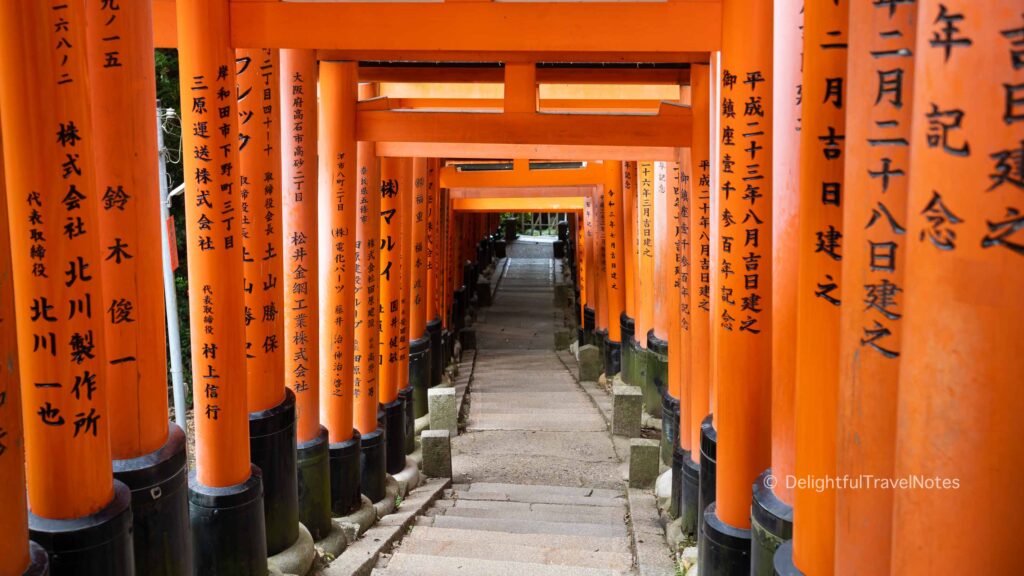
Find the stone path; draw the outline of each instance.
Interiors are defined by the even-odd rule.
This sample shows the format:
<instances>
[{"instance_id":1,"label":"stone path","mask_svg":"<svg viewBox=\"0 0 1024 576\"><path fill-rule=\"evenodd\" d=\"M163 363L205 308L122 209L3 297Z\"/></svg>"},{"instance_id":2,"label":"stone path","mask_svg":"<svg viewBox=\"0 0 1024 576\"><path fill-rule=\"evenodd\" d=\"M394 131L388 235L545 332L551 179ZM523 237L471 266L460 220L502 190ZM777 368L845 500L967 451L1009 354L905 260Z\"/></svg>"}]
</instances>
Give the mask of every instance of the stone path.
<instances>
[{"instance_id":1,"label":"stone path","mask_svg":"<svg viewBox=\"0 0 1024 576\"><path fill-rule=\"evenodd\" d=\"M470 407L466 431L453 440L454 486L417 523L391 555L382 557L373 573L379 576L436 575L552 576L557 575L600 576L634 574L633 547L627 521L627 501L620 463L602 415L553 351L553 330L563 325L562 312L553 307L553 282L562 276L560 265L550 258L550 244L540 245L521 240L511 244L492 307L481 309L473 326L477 334L478 350L469 397Z\"/></svg>"}]
</instances>

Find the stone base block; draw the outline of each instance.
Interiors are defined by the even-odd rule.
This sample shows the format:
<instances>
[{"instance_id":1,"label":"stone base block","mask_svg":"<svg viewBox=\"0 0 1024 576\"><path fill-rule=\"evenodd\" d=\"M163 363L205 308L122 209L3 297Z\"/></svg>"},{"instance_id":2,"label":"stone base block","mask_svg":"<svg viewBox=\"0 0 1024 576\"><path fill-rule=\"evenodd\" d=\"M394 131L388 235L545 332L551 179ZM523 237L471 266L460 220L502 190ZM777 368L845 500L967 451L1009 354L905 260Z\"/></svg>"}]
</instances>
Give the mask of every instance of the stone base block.
<instances>
[{"instance_id":1,"label":"stone base block","mask_svg":"<svg viewBox=\"0 0 1024 576\"><path fill-rule=\"evenodd\" d=\"M404 497L419 484L420 478L420 473L417 461L407 457L405 469L393 476L398 485L398 495Z\"/></svg>"},{"instance_id":2,"label":"stone base block","mask_svg":"<svg viewBox=\"0 0 1024 576\"><path fill-rule=\"evenodd\" d=\"M659 473L660 455L660 447L657 440L637 438L632 438L630 442L629 483L629 488L652 488Z\"/></svg>"},{"instance_id":3,"label":"stone base block","mask_svg":"<svg viewBox=\"0 0 1024 576\"><path fill-rule=\"evenodd\" d=\"M268 566L276 569L285 574L292 574L303 575L307 573L312 565L316 553L313 539L307 528L301 522L298 526L298 537L292 545L284 550L268 558Z\"/></svg>"},{"instance_id":4,"label":"stone base block","mask_svg":"<svg viewBox=\"0 0 1024 576\"><path fill-rule=\"evenodd\" d=\"M431 431L446 430L451 438L458 434L458 408L456 404L456 396L454 388L446 388L436 387L428 390L428 399L430 426Z\"/></svg>"},{"instance_id":5,"label":"stone base block","mask_svg":"<svg viewBox=\"0 0 1024 576\"><path fill-rule=\"evenodd\" d=\"M338 519L332 519L332 528L324 538L315 542L315 546L320 549L323 553L335 558L339 556L348 547L348 539Z\"/></svg>"},{"instance_id":6,"label":"stone base block","mask_svg":"<svg viewBox=\"0 0 1024 576\"><path fill-rule=\"evenodd\" d=\"M565 350L569 349L573 341L573 333L568 330L556 330L554 333L554 349L557 351Z\"/></svg>"},{"instance_id":7,"label":"stone base block","mask_svg":"<svg viewBox=\"0 0 1024 576\"><path fill-rule=\"evenodd\" d=\"M603 367L602 357L599 348L591 344L588 344L581 347L578 352L579 366L579 380L596 382L602 371Z\"/></svg>"},{"instance_id":8,"label":"stone base block","mask_svg":"<svg viewBox=\"0 0 1024 576\"><path fill-rule=\"evenodd\" d=\"M423 431L422 437L423 463L423 474L428 477L445 478L450 478L452 474L451 447L451 438L449 430L432 430Z\"/></svg>"},{"instance_id":9,"label":"stone base block","mask_svg":"<svg viewBox=\"0 0 1024 576\"><path fill-rule=\"evenodd\" d=\"M641 429L642 397L641 391L638 387L619 384L622 380L616 376L613 380L613 416L612 428L613 434L633 438L639 437Z\"/></svg>"},{"instance_id":10,"label":"stone base block","mask_svg":"<svg viewBox=\"0 0 1024 576\"><path fill-rule=\"evenodd\" d=\"M366 531L377 519L376 511L372 501L364 495L361 495L361 507L355 512L346 516L336 517L332 520L337 523L344 534L348 542L354 541L360 535Z\"/></svg>"},{"instance_id":11,"label":"stone base block","mask_svg":"<svg viewBox=\"0 0 1024 576\"><path fill-rule=\"evenodd\" d=\"M392 475L387 475L386 482L385 497L380 501L373 504L377 520L395 511L396 498L399 494L399 487L398 483Z\"/></svg>"}]
</instances>

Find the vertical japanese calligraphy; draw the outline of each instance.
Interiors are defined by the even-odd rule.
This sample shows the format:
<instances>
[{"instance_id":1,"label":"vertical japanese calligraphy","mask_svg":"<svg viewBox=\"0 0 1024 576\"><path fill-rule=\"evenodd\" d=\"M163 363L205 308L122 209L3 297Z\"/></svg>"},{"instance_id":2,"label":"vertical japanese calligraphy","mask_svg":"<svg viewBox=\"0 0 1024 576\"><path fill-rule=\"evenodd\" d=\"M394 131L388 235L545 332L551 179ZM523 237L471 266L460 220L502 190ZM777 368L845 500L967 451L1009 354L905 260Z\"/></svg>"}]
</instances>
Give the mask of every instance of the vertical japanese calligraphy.
<instances>
[{"instance_id":1,"label":"vertical japanese calligraphy","mask_svg":"<svg viewBox=\"0 0 1024 576\"><path fill-rule=\"evenodd\" d=\"M381 194L379 163L375 153L375 145L371 142L357 142L358 184L358 210L356 218L355 288L354 292L355 320L355 338L353 364L354 423L357 430L364 435L376 430L380 379L380 363L379 348L380 316L379 309L382 303L380 264Z\"/></svg>"},{"instance_id":2,"label":"vertical japanese calligraphy","mask_svg":"<svg viewBox=\"0 0 1024 576\"><path fill-rule=\"evenodd\" d=\"M796 475L823 476L835 473L835 442L837 411L842 257L846 243L843 237L843 211L847 200L844 187L847 39L848 3L844 1L804 3L804 69L802 90L799 224L798 248L800 253L797 289L796 458ZM835 489L818 490L797 488L794 493L793 561L805 573L830 573L834 570Z\"/></svg>"},{"instance_id":3,"label":"vertical japanese calligraphy","mask_svg":"<svg viewBox=\"0 0 1024 576\"><path fill-rule=\"evenodd\" d=\"M282 170L281 174L283 221L284 287L284 326L283 339L285 384L296 394L297 440L300 444L316 439L320 429L319 382L320 371L319 304L319 264L317 131L317 64L315 52L307 50L282 50L280 54L281 138Z\"/></svg>"},{"instance_id":4,"label":"vertical japanese calligraphy","mask_svg":"<svg viewBox=\"0 0 1024 576\"><path fill-rule=\"evenodd\" d=\"M237 70L239 181L239 204L241 211L242 254L245 273L244 283L247 360L248 403L250 412L263 411L279 404L284 397L284 355L283 344L284 320L284 271L282 217L280 111L279 51L275 49L238 50L236 60Z\"/></svg>"},{"instance_id":5,"label":"vertical japanese calligraphy","mask_svg":"<svg viewBox=\"0 0 1024 576\"><path fill-rule=\"evenodd\" d=\"M848 195L843 211L843 244L842 277L847 279L847 304L841 308L839 376L837 466L840 474L892 477L898 382L906 240L906 201L910 154L909 144L912 115L916 4L853 3L850 7L848 84L866 89L848 91L846 105L849 119L846 132L844 187L858 195ZM836 497L836 564L838 574L883 573L889 571L892 506L892 490L840 490ZM863 549L877 550L879 554L862 554Z\"/></svg>"},{"instance_id":6,"label":"vertical japanese calligraphy","mask_svg":"<svg viewBox=\"0 0 1024 576\"><path fill-rule=\"evenodd\" d=\"M769 464L771 315L772 163L772 3L765 0L729 0L723 4L723 44L720 79L720 131L717 137L720 155L717 196L718 252L712 266L718 280L712 297L719 303L713 321L717 379L717 408L714 413L715 426L720 432L717 449L716 501L718 518L729 525L743 529L750 527L751 484Z\"/></svg>"},{"instance_id":7,"label":"vertical japanese calligraphy","mask_svg":"<svg viewBox=\"0 0 1024 576\"><path fill-rule=\"evenodd\" d=\"M182 140L185 181L185 207L190 294L189 303L191 330L197 473L200 484L207 486L227 486L242 483L250 473L245 347L244 293L238 288L243 285L242 215L239 188L238 153L239 143L234 50L229 49L228 12L227 2L211 3L199 0L176 2L178 20L197 23L179 31L183 129Z\"/></svg>"},{"instance_id":8,"label":"vertical japanese calligraphy","mask_svg":"<svg viewBox=\"0 0 1024 576\"><path fill-rule=\"evenodd\" d=\"M671 305L670 313L671 321L668 337L669 355L669 393L680 401L680 411L678 427L679 445L684 450L691 450L691 433L689 427L691 404L690 392L691 386L692 319L691 312L691 289L693 285L690 248L691 236L690 219L691 203L690 192L691 180L687 171L691 166L691 149L682 149L680 153L680 161L669 165L668 181L669 193L668 201L669 209L664 217L668 228L672 250L668 259L672 264L666 282L669 286L668 299Z\"/></svg>"},{"instance_id":9,"label":"vertical japanese calligraphy","mask_svg":"<svg viewBox=\"0 0 1024 576\"><path fill-rule=\"evenodd\" d=\"M708 415L710 408L709 398L710 372L711 309L710 305L711 259L710 221L712 216L711 203L710 159L711 107L710 65L694 64L691 69L691 92L693 116L693 137L690 155L691 185L688 217L689 243L689 302L691 351L689 355L689 376L682 379L690 384L689 394L689 422L681 425L689 427L689 435L695 445L699 442L701 421ZM691 449L690 458L695 464L700 462L700 449Z\"/></svg>"},{"instance_id":10,"label":"vertical japanese calligraphy","mask_svg":"<svg viewBox=\"0 0 1024 576\"><path fill-rule=\"evenodd\" d=\"M636 182L637 166L635 162L623 162L621 177L622 201L622 215L623 227L621 257L624 270L623 296L624 302L624 312L627 316L635 321L637 313L636 308L636 205L637 201ZM623 342L624 347L629 343Z\"/></svg>"},{"instance_id":11,"label":"vertical japanese calligraphy","mask_svg":"<svg viewBox=\"0 0 1024 576\"><path fill-rule=\"evenodd\" d=\"M402 204L403 197L413 194L411 190L402 190L401 186L410 184L406 171L411 170L411 161L403 158L383 158L381 162L380 183L380 226L379 261L381 293L380 310L380 335L379 348L381 357L380 380L380 404L395 402L400 386L400 367L405 335L402 329L402 297L403 262L402 227L407 207Z\"/></svg>"},{"instance_id":12,"label":"vertical japanese calligraphy","mask_svg":"<svg viewBox=\"0 0 1024 576\"><path fill-rule=\"evenodd\" d=\"M654 253L655 249L654 224L654 202L656 179L656 162L638 162L636 174L637 197L636 220L636 263L637 267L636 284L637 305L635 327L635 337L642 347L647 348L647 335L653 324L654 308Z\"/></svg>"},{"instance_id":13,"label":"vertical japanese calligraphy","mask_svg":"<svg viewBox=\"0 0 1024 576\"><path fill-rule=\"evenodd\" d=\"M114 493L109 428L107 365L104 340L101 234L98 219L102 194L97 192L94 150L98 144L91 119L87 74L88 61L85 2L68 0L26 3L5 3L0 9L0 51L20 55L0 68L0 103L5 145L6 197L10 229L10 275L14 296L14 315L6 311L4 330L9 336L16 325L26 460L29 478L28 499L33 513L44 518L69 519L96 513L110 502ZM5 467L17 466L15 421L3 420L0 426L11 429L1 441L6 447L0 458ZM0 404L16 402L17 394L7 397L0 388Z\"/></svg>"},{"instance_id":14,"label":"vertical japanese calligraphy","mask_svg":"<svg viewBox=\"0 0 1024 576\"><path fill-rule=\"evenodd\" d=\"M357 145L355 139L355 109L357 97L356 65L351 62L324 62L320 64L319 155L319 201L320 325L320 420L328 429L329 441L334 444L352 439L355 391L354 382L361 375L355 341L355 333L364 321L355 310L356 299L363 297L356 282L358 268L356 226L363 209L364 203L357 201L357 186L361 186L362 177L356 178Z\"/></svg>"},{"instance_id":15,"label":"vertical japanese calligraphy","mask_svg":"<svg viewBox=\"0 0 1024 576\"><path fill-rule=\"evenodd\" d=\"M623 223L623 204L622 177L623 163L618 161L605 161L603 165L605 170L605 178L603 199L604 203L605 261L608 302L608 337L611 342L621 343L621 331L620 316L624 311L625 279L623 257L624 236Z\"/></svg>"},{"instance_id":16,"label":"vertical japanese calligraphy","mask_svg":"<svg viewBox=\"0 0 1024 576\"><path fill-rule=\"evenodd\" d=\"M103 315L107 352L106 376L109 388L111 443L114 459L132 459L158 450L167 440L167 369L161 258L144 256L161 252L157 157L138 153L156 148L155 104L156 84L152 58L153 43L151 6L147 3L90 2L88 9L88 51L93 123L96 141L96 183L99 196L99 233L103 258L97 271L104 276L102 299L90 303L94 313Z\"/></svg>"},{"instance_id":17,"label":"vertical japanese calligraphy","mask_svg":"<svg viewBox=\"0 0 1024 576\"><path fill-rule=\"evenodd\" d=\"M959 490L896 490L893 506L892 573L929 573L959 558L970 557L972 572L993 574L1017 571L1019 544L1005 532L1022 526L1016 499L1024 466L1024 444L997 439L1020 437L1024 398L1019 387L1024 378L1024 340L1018 335L1024 318L1019 296L1024 277L1024 207L1021 172L1024 144L1024 21L1020 2L918 1L918 27L912 55L915 61L912 96L906 83L903 101L912 113L909 167L893 163L891 169L907 169L909 181L905 220L896 220L907 228L899 246L906 249L905 261L893 260L903 279L901 333L898 347L900 368L895 447L895 477L910 475L959 479ZM867 232L870 240L890 226L884 213ZM933 531L941 525L971 527L960 534ZM867 318L893 326L875 307ZM886 196L889 202L900 179L892 176ZM878 107L888 106L895 94L887 91ZM861 355L878 355L876 350L862 346ZM860 299L868 297L856 287L850 291ZM882 178L874 178L876 191Z\"/></svg>"}]
</instances>

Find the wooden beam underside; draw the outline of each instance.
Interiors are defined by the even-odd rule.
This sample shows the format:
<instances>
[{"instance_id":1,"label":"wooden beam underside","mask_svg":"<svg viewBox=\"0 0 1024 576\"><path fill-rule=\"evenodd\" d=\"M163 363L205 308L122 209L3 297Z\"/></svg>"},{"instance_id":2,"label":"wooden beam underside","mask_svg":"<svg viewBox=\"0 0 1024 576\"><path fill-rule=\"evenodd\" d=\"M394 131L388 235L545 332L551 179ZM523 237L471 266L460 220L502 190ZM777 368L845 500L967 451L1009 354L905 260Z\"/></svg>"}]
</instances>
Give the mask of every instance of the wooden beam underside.
<instances>
[{"instance_id":1,"label":"wooden beam underside","mask_svg":"<svg viewBox=\"0 0 1024 576\"><path fill-rule=\"evenodd\" d=\"M620 68L616 67L602 68L555 68L537 67L537 81L542 84L601 84L690 85L690 68ZM445 66L429 67L392 65L384 66L360 65L359 70L359 80L365 82L403 83L501 83L504 79L504 70L499 67L458 66ZM338 59L332 50L319 50L318 57L322 60Z\"/></svg>"},{"instance_id":2,"label":"wooden beam underside","mask_svg":"<svg viewBox=\"0 0 1024 576\"><path fill-rule=\"evenodd\" d=\"M495 188L454 188L450 190L451 198L457 199L461 198L468 199L500 199L530 197L537 198L582 197L592 194L595 186L554 186L550 187Z\"/></svg>"},{"instance_id":3,"label":"wooden beam underside","mask_svg":"<svg viewBox=\"0 0 1024 576\"><path fill-rule=\"evenodd\" d=\"M459 211L484 212L562 212L581 211L584 206L584 198L580 196L567 196L565 197L525 197L503 198L456 198L452 200L454 210Z\"/></svg>"},{"instance_id":4,"label":"wooden beam underside","mask_svg":"<svg viewBox=\"0 0 1024 576\"><path fill-rule=\"evenodd\" d=\"M444 2L440 3L232 1L230 5L231 39L236 48L297 48L329 50L331 58L350 60L501 62L705 62L709 52L721 49L721 4L719 0L680 0L671 2ZM154 0L154 30L156 47L176 47L177 35L174 0Z\"/></svg>"},{"instance_id":5,"label":"wooden beam underside","mask_svg":"<svg viewBox=\"0 0 1024 576\"><path fill-rule=\"evenodd\" d=\"M678 161L678 149L673 147L611 146L595 146L579 145L573 146L526 144L514 144L469 142L463 143L437 142L379 142L376 146L376 154L381 157L429 157L453 159L485 159L504 160L516 158L528 158L571 161L589 160L646 161L662 161L671 162Z\"/></svg>"},{"instance_id":6,"label":"wooden beam underside","mask_svg":"<svg viewBox=\"0 0 1024 576\"><path fill-rule=\"evenodd\" d=\"M454 166L447 166L441 169L440 178L441 187L451 189L498 189L505 188L518 190L541 187L575 187L602 184L606 176L602 162L589 162L584 168L566 169L526 169L518 163L514 170L482 170L460 171Z\"/></svg>"}]
</instances>

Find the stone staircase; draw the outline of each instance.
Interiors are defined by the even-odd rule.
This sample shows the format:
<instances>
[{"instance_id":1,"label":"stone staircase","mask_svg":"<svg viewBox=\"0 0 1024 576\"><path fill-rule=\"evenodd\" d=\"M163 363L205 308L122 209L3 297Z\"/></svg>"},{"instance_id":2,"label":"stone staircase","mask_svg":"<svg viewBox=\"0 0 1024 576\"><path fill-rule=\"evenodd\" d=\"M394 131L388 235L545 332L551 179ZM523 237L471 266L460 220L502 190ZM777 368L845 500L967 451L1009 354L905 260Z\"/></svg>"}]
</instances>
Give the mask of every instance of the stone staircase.
<instances>
[{"instance_id":1,"label":"stone staircase","mask_svg":"<svg viewBox=\"0 0 1024 576\"><path fill-rule=\"evenodd\" d=\"M614 576L635 574L631 540L627 524L627 504L624 493L619 490L516 484L474 483L455 485L421 517L391 554L382 556L372 574L378 576L448 576L460 574L474 576Z\"/></svg>"}]
</instances>

